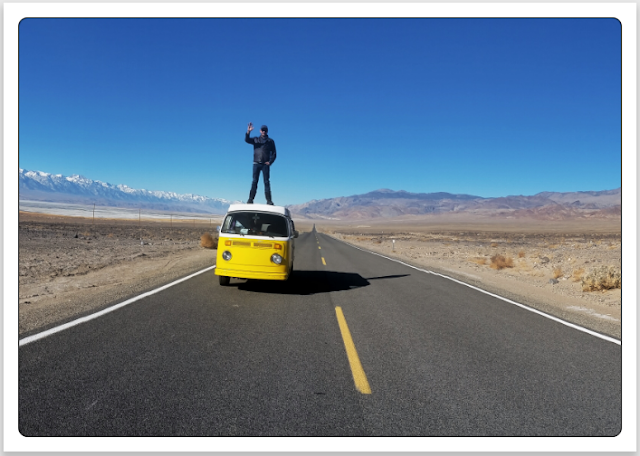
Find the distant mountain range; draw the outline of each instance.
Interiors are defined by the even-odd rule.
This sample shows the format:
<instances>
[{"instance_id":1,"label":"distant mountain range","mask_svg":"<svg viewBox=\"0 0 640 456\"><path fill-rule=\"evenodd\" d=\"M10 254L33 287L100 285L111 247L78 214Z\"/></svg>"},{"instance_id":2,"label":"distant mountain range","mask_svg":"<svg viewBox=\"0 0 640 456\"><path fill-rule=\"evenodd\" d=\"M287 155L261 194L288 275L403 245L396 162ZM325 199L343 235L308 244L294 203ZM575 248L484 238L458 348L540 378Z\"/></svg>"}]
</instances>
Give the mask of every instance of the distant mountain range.
<instances>
[{"instance_id":1,"label":"distant mountain range","mask_svg":"<svg viewBox=\"0 0 640 456\"><path fill-rule=\"evenodd\" d=\"M299 217L333 219L361 219L415 215L454 213L466 213L479 215L494 216L531 217L538 219L557 220L580 217L612 218L621 217L621 188L612 190L559 193L555 192L544 192L531 196L512 196L488 198L464 194L436 193L413 193L383 189L360 195L320 200L314 200L304 204L288 206L291 212Z\"/></svg>"},{"instance_id":2,"label":"distant mountain range","mask_svg":"<svg viewBox=\"0 0 640 456\"><path fill-rule=\"evenodd\" d=\"M613 190L558 193L554 192L544 192L531 196L512 196L488 198L465 194L437 193L414 193L382 189L365 194L311 201L303 204L287 206L295 216L300 218L349 220L412 215L463 213L491 216L531 217L539 219L557 220L580 217L617 218L621 216L621 187ZM139 190L123 185L114 185L76 175L68 177L41 172L19 169L19 195L21 200L28 200L97 205L199 213L225 214L230 204L240 202L189 194L177 194L172 192Z\"/></svg>"},{"instance_id":3,"label":"distant mountain range","mask_svg":"<svg viewBox=\"0 0 640 456\"><path fill-rule=\"evenodd\" d=\"M172 192L143 190L131 188L125 185L115 185L93 180L77 175L68 177L58 174L51 174L39 171L31 171L19 169L19 199L26 200L55 202L81 204L95 204L101 206L105 206L199 213L224 214L232 202L224 199L212 198L191 194L179 194Z\"/></svg>"}]
</instances>

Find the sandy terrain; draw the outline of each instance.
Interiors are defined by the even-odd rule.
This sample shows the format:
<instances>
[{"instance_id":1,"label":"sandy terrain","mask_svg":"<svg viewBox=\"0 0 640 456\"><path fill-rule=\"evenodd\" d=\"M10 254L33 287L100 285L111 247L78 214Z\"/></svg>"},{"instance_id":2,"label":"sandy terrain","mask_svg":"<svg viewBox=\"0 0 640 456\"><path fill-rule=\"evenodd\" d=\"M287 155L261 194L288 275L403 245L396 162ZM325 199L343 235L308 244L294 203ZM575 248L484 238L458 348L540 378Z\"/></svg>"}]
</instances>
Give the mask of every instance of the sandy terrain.
<instances>
[{"instance_id":1,"label":"sandy terrain","mask_svg":"<svg viewBox=\"0 0 640 456\"><path fill-rule=\"evenodd\" d=\"M619 220L540 221L521 219L469 218L465 216L431 216L427 217L410 217L397 221L376 220L353 223L325 221L317 223L317 229L356 246L394 258L415 266L448 276L591 329L617 338L621 338L621 288L602 291L583 292L582 279L587 277L592 269L607 266L621 272L621 226ZM510 260L510 267L498 268L499 262L498 255Z\"/></svg>"},{"instance_id":2,"label":"sandy terrain","mask_svg":"<svg viewBox=\"0 0 640 456\"><path fill-rule=\"evenodd\" d=\"M524 222L516 220L469 220L454 217L408 218L403 220L363 222L315 221L317 229L354 245L427 269L438 272L609 335L619 338L621 329L621 289L583 293L580 279L593 267L607 265L620 269L621 249L620 221L566 222ZM175 222L142 222L102 219L98 220L20 213L19 225L19 334L24 336L119 302L214 264L216 251L200 247L200 236L206 232L215 232L215 223ZM513 266L497 270L491 267L491 259L496 253L512 259ZM299 231L310 231L314 221L296 220Z\"/></svg>"},{"instance_id":3,"label":"sandy terrain","mask_svg":"<svg viewBox=\"0 0 640 456\"><path fill-rule=\"evenodd\" d=\"M216 251L200 247L200 237L206 232L215 233L215 223L169 222L118 220L52 216L40 214L20 213L19 224L19 335L35 332L124 300L215 264Z\"/></svg>"}]
</instances>

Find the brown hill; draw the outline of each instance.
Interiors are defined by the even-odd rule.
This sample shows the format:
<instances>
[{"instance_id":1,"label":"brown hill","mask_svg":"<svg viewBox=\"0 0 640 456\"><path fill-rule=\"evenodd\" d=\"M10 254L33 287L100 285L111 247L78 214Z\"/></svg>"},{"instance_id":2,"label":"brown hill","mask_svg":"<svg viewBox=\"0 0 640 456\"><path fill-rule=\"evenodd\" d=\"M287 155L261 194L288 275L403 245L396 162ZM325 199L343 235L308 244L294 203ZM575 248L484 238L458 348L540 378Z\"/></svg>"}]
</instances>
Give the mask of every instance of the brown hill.
<instances>
[{"instance_id":1,"label":"brown hill","mask_svg":"<svg viewBox=\"0 0 640 456\"><path fill-rule=\"evenodd\" d=\"M292 213L298 218L352 220L400 217L398 216L455 213L465 213L489 216L503 216L521 218L534 218L542 220L560 220L578 218L613 218L621 216L621 188L613 190L597 192L573 192L567 193L545 192L530 196L515 195L495 198L485 198L466 194L434 193L414 193L384 189L374 191L366 194L311 201L305 204L288 206Z\"/></svg>"}]
</instances>

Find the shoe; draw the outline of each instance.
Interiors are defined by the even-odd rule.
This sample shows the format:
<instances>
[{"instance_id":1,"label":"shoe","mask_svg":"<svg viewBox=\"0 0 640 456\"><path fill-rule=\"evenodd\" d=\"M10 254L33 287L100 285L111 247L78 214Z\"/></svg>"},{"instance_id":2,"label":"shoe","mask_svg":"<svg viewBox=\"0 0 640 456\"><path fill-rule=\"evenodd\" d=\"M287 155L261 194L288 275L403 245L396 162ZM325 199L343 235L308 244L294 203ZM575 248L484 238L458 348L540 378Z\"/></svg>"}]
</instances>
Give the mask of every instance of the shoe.
<instances>
[{"instance_id":1,"label":"shoe","mask_svg":"<svg viewBox=\"0 0 640 456\"><path fill-rule=\"evenodd\" d=\"M267 205L273 205L275 204L271 201L267 201Z\"/></svg>"},{"instance_id":2,"label":"shoe","mask_svg":"<svg viewBox=\"0 0 640 456\"><path fill-rule=\"evenodd\" d=\"M251 199L249 200L248 200L246 204L253 204L253 200Z\"/></svg>"}]
</instances>

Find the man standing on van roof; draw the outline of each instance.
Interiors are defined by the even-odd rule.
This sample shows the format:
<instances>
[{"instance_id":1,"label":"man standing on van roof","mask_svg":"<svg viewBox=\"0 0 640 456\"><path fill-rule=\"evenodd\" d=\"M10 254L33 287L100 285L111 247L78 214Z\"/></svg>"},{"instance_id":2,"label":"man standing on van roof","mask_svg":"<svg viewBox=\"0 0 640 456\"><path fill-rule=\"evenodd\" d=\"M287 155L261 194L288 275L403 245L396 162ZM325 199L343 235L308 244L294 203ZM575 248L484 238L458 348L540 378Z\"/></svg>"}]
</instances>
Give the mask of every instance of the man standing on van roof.
<instances>
[{"instance_id":1,"label":"man standing on van roof","mask_svg":"<svg viewBox=\"0 0 640 456\"><path fill-rule=\"evenodd\" d=\"M253 169L253 179L249 198L247 203L252 204L256 194L260 172L262 172L267 204L273 205L271 194L270 181L270 166L276 161L276 151L275 142L268 135L268 128L265 124L260 128L261 135L258 137L250 137L250 133L254 127L250 121L245 138L245 142L252 144L254 148Z\"/></svg>"}]
</instances>

